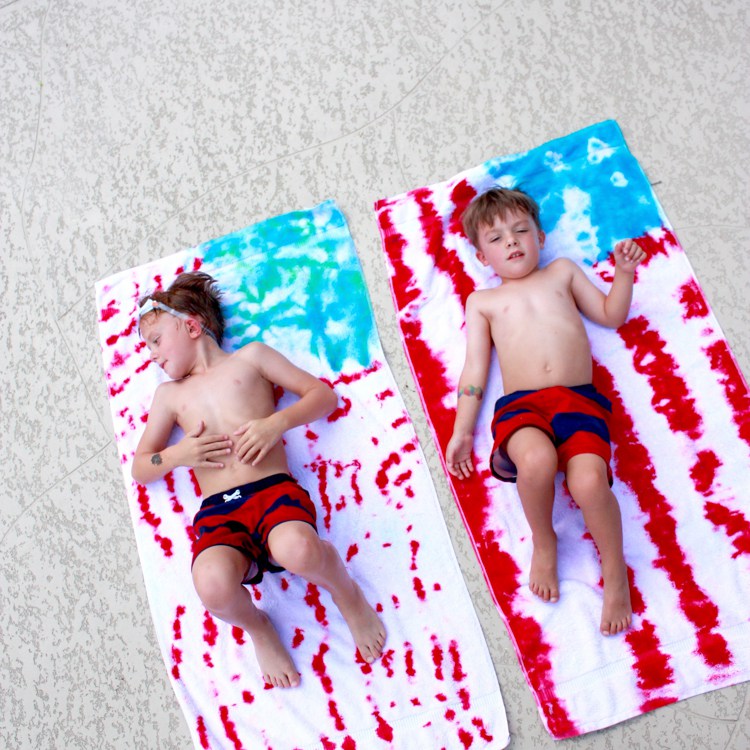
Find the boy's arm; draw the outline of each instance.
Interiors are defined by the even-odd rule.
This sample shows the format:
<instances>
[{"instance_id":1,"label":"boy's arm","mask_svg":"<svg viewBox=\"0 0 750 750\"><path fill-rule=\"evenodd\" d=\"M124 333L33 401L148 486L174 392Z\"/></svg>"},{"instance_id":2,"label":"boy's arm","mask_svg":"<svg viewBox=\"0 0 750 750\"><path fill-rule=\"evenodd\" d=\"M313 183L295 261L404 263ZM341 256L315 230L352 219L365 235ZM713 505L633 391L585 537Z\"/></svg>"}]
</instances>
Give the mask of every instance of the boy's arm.
<instances>
[{"instance_id":1,"label":"boy's arm","mask_svg":"<svg viewBox=\"0 0 750 750\"><path fill-rule=\"evenodd\" d=\"M187 466L195 468L223 468L220 458L231 452L231 441L227 435L203 435L204 425L202 421L177 444L170 446L166 445L176 422L176 416L170 404L169 391L170 384L166 383L159 386L156 390L144 432L136 449L131 471L132 479L141 484L147 484L160 478L179 466Z\"/></svg>"},{"instance_id":2,"label":"boy's arm","mask_svg":"<svg viewBox=\"0 0 750 750\"><path fill-rule=\"evenodd\" d=\"M265 418L251 420L240 427L234 434L241 436L237 443L237 454L242 462L257 465L280 439L284 432L297 426L312 422L331 413L337 407L338 399L333 389L308 372L294 365L279 352L261 343L255 343L237 352L255 366L267 381L299 396L297 401Z\"/></svg>"},{"instance_id":3,"label":"boy's arm","mask_svg":"<svg viewBox=\"0 0 750 750\"><path fill-rule=\"evenodd\" d=\"M472 454L474 429L481 405L481 401L486 383L490 360L492 343L490 327L487 317L481 312L478 297L473 293L467 300L466 313L466 325L467 339L465 364L459 380L456 415L453 433L446 449L445 459L448 470L451 474L459 478L467 478L473 470Z\"/></svg>"},{"instance_id":4,"label":"boy's arm","mask_svg":"<svg viewBox=\"0 0 750 750\"><path fill-rule=\"evenodd\" d=\"M605 295L590 281L579 267L573 264L574 268L571 288L578 307L591 321L610 328L618 328L626 321L632 300L635 270L645 257L645 252L634 240L624 240L617 243L614 250L615 262L615 272L613 282L609 292Z\"/></svg>"}]
</instances>

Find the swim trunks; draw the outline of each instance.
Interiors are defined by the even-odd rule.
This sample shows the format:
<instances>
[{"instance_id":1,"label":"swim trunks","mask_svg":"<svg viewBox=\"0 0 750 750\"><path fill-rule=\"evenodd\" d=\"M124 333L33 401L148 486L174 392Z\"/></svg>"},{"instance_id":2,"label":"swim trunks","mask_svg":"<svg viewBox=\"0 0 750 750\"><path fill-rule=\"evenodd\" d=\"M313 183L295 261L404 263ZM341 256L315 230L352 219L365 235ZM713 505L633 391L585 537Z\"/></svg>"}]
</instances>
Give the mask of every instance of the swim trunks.
<instances>
[{"instance_id":1,"label":"swim trunks","mask_svg":"<svg viewBox=\"0 0 750 750\"><path fill-rule=\"evenodd\" d=\"M558 469L564 471L568 462L573 456L586 453L598 454L606 462L610 487L612 483L612 474L609 464L611 457L609 426L611 414L611 403L590 384L571 387L557 386L536 390L519 391L497 399L492 425L493 445L490 461L490 468L493 475L502 481L515 482L517 472L505 449L512 434L522 427L533 426L543 431L549 436L558 453Z\"/></svg>"},{"instance_id":2,"label":"swim trunks","mask_svg":"<svg viewBox=\"0 0 750 750\"><path fill-rule=\"evenodd\" d=\"M307 492L290 475L279 473L206 498L195 516L193 525L197 538L193 548L193 564L200 553L213 546L224 545L238 549L249 559L249 566L243 584L255 584L261 582L264 572L280 572L285 569L273 563L268 550L268 536L275 526L288 521L304 521L316 529L316 510Z\"/></svg>"}]
</instances>

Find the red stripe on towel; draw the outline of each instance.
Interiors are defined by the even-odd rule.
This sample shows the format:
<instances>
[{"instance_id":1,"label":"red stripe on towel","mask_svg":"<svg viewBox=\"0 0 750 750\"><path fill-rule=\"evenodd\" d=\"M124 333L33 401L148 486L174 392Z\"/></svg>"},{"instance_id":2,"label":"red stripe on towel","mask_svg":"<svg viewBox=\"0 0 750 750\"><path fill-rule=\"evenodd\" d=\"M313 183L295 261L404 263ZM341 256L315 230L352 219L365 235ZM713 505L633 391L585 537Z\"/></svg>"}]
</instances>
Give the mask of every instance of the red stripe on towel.
<instances>
[{"instance_id":1,"label":"red stripe on towel","mask_svg":"<svg viewBox=\"0 0 750 750\"><path fill-rule=\"evenodd\" d=\"M720 504L713 502L707 502L704 507L704 513L706 518L717 527L723 527L728 537L736 537L731 541L736 551L731 556L735 558L742 554L750 555L750 524L742 512L738 510L731 510Z\"/></svg>"},{"instance_id":2,"label":"red stripe on towel","mask_svg":"<svg viewBox=\"0 0 750 750\"><path fill-rule=\"evenodd\" d=\"M714 500L707 500L704 505L704 516L717 528L722 530L730 538L735 551L731 557L735 558L742 554L750 554L750 524L742 511L738 509L733 510L721 503ZM712 450L704 450L698 454L696 462L692 468L690 474L697 492L708 498L712 498L714 494L714 484L716 477L717 471L723 464Z\"/></svg>"},{"instance_id":3,"label":"red stripe on towel","mask_svg":"<svg viewBox=\"0 0 750 750\"><path fill-rule=\"evenodd\" d=\"M462 219L463 214L466 208L473 198L477 195L477 190L464 179L457 183L450 194L455 207L451 215L449 222L449 231L453 234L466 238L466 235L463 228Z\"/></svg>"},{"instance_id":4,"label":"red stripe on towel","mask_svg":"<svg viewBox=\"0 0 750 750\"><path fill-rule=\"evenodd\" d=\"M463 263L455 251L445 247L445 238L442 218L431 199L432 193L427 189L414 190L413 195L420 209L420 223L425 237L427 254L433 258L437 268L446 274L451 280L455 290L461 301L465 306L466 298L475 290L475 284L471 278L466 272Z\"/></svg>"},{"instance_id":5,"label":"red stripe on towel","mask_svg":"<svg viewBox=\"0 0 750 750\"><path fill-rule=\"evenodd\" d=\"M663 700L668 703L678 700L672 696L656 695L673 683L674 672L671 666L669 655L661 650L661 642L652 623L644 617L641 621L640 626L629 631L624 637L635 659L633 668L637 678L636 684L644 694L644 702L641 707L654 700ZM617 464L618 479L629 473L623 468L627 460L626 453L629 449L628 445L636 442L632 417L627 412L616 388L611 373L598 362L594 361L594 382L599 391L613 403L613 420L617 442L613 444L613 456ZM631 599L634 615L645 615L646 605L642 593L631 577ZM644 454L646 448L639 446Z\"/></svg>"},{"instance_id":6,"label":"red stripe on towel","mask_svg":"<svg viewBox=\"0 0 750 750\"><path fill-rule=\"evenodd\" d=\"M666 228L662 228L661 233L659 237L653 237L650 235L643 235L636 240L645 252L646 257L640 266L646 267L654 256L659 255L663 255L669 257L670 253L676 250L682 252L681 248L674 234Z\"/></svg>"},{"instance_id":7,"label":"red stripe on towel","mask_svg":"<svg viewBox=\"0 0 750 750\"><path fill-rule=\"evenodd\" d=\"M229 707L225 706L220 706L219 712L221 721L224 728L227 739L231 742L236 750L242 750L243 746L241 741L237 733L237 729L235 723L231 720L229 712Z\"/></svg>"},{"instance_id":8,"label":"red stripe on towel","mask_svg":"<svg viewBox=\"0 0 750 750\"><path fill-rule=\"evenodd\" d=\"M666 350L667 344L643 316L638 316L625 323L618 331L627 348L633 352L633 363L635 371L645 375L654 393L651 402L657 412L665 416L672 431L685 432L693 441L702 435L702 420L695 408L695 402L684 379L678 373L679 369L676 360Z\"/></svg>"},{"instance_id":9,"label":"red stripe on towel","mask_svg":"<svg viewBox=\"0 0 750 750\"><path fill-rule=\"evenodd\" d=\"M684 319L688 319L700 317L705 317L709 314L709 309L705 299L695 279L691 279L680 287L680 301L685 309Z\"/></svg>"},{"instance_id":10,"label":"red stripe on towel","mask_svg":"<svg viewBox=\"0 0 750 750\"><path fill-rule=\"evenodd\" d=\"M739 430L739 435L744 442L750 445L750 396L748 392L748 387L725 340L721 339L704 349L709 356L712 370L718 374L728 402L733 410L733 419Z\"/></svg>"},{"instance_id":11,"label":"red stripe on towel","mask_svg":"<svg viewBox=\"0 0 750 750\"><path fill-rule=\"evenodd\" d=\"M733 660L726 641L718 632L718 607L696 582L692 567L688 562L677 536L677 524L673 516L673 507L657 488L655 482L657 472L652 459L644 445L639 441L632 418L626 409L610 373L601 364L594 362L596 387L613 403L613 431L618 441L614 453L617 464L617 473L622 482L629 486L641 509L648 518L644 528L659 554L654 565L664 571L678 594L679 606L688 621L695 627L698 644L697 652L709 667L730 665ZM676 422L681 424L682 416L676 414Z\"/></svg>"},{"instance_id":12,"label":"red stripe on towel","mask_svg":"<svg viewBox=\"0 0 750 750\"><path fill-rule=\"evenodd\" d=\"M512 606L515 593L518 589L520 572L513 558L498 545L494 535L483 533L484 517L490 500L479 473L475 472L469 480L465 480L464 490L469 490L473 501L466 506L459 506L475 545L475 549L485 573L486 580L496 602L503 612L526 669L527 678L534 691L544 699L542 704L550 731L555 737L564 738L581 733L556 695L549 656L551 649L538 622L517 613ZM445 375L445 367L422 338L422 327L415 315L403 314L410 303L420 296L420 292L410 269L403 260L402 251L408 244L395 228L390 219L389 211L382 211L380 217L385 249L393 269L392 286L397 309L401 312L399 322L413 370L420 383L424 403L430 404L430 420L440 447L443 452L451 435L454 416L453 410L443 407L445 396L453 390ZM453 281L455 287L456 281L448 270L442 268Z\"/></svg>"}]
</instances>

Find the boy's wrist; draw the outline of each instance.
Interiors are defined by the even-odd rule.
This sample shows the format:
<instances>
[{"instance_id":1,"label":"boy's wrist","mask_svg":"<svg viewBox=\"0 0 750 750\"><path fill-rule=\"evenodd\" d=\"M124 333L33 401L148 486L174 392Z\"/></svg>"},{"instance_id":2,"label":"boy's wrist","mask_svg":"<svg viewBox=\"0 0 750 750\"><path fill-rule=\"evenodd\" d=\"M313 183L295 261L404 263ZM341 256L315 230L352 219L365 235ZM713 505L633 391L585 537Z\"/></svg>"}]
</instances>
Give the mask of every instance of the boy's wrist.
<instances>
[{"instance_id":1,"label":"boy's wrist","mask_svg":"<svg viewBox=\"0 0 750 750\"><path fill-rule=\"evenodd\" d=\"M298 425L292 423L287 414L285 408L269 415L268 419L276 423L281 434Z\"/></svg>"},{"instance_id":2,"label":"boy's wrist","mask_svg":"<svg viewBox=\"0 0 750 750\"><path fill-rule=\"evenodd\" d=\"M625 275L632 278L635 274L636 268L628 269L622 267L616 264L615 269L615 274Z\"/></svg>"},{"instance_id":3,"label":"boy's wrist","mask_svg":"<svg viewBox=\"0 0 750 750\"><path fill-rule=\"evenodd\" d=\"M165 474L180 466L185 464L181 463L182 458L177 452L179 449L179 443L171 446L166 447L160 451L151 455L150 460L152 466Z\"/></svg>"},{"instance_id":4,"label":"boy's wrist","mask_svg":"<svg viewBox=\"0 0 750 750\"><path fill-rule=\"evenodd\" d=\"M473 428L471 429L458 425L456 425L452 434L452 438L451 439L455 440L462 439L460 440L470 439L473 443L474 432Z\"/></svg>"}]
</instances>

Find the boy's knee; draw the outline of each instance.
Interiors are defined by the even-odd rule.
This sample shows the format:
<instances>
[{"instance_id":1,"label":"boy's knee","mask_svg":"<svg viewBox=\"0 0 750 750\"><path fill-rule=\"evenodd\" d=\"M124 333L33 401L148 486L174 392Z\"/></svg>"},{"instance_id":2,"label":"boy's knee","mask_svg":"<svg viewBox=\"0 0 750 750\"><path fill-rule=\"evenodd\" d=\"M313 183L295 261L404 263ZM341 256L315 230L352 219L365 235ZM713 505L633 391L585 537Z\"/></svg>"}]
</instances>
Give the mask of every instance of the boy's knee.
<instances>
[{"instance_id":1,"label":"boy's knee","mask_svg":"<svg viewBox=\"0 0 750 750\"><path fill-rule=\"evenodd\" d=\"M231 565L221 564L213 560L203 560L199 557L193 566L192 575L195 589L205 607L212 613L221 612L230 604L237 595L240 575Z\"/></svg>"},{"instance_id":2,"label":"boy's knee","mask_svg":"<svg viewBox=\"0 0 750 750\"><path fill-rule=\"evenodd\" d=\"M546 483L553 480L557 470L557 455L553 446L537 445L520 452L514 459L519 477L524 481Z\"/></svg>"},{"instance_id":3,"label":"boy's knee","mask_svg":"<svg viewBox=\"0 0 750 750\"><path fill-rule=\"evenodd\" d=\"M570 471L567 473L566 480L570 494L579 505L590 500L594 500L599 497L604 489L609 490L609 484L606 469L603 463L601 467L596 464L576 467L575 471Z\"/></svg>"},{"instance_id":4,"label":"boy's knee","mask_svg":"<svg viewBox=\"0 0 750 750\"><path fill-rule=\"evenodd\" d=\"M204 572L194 573L193 578L195 588L203 604L210 612L215 613L223 611L236 595L236 584L219 575Z\"/></svg>"},{"instance_id":5,"label":"boy's knee","mask_svg":"<svg viewBox=\"0 0 750 750\"><path fill-rule=\"evenodd\" d=\"M272 555L277 563L292 573L301 573L319 568L325 554L325 544L313 530L301 532L294 531L289 532L271 548Z\"/></svg>"}]
</instances>

